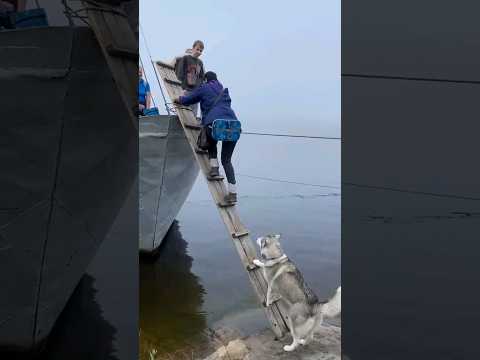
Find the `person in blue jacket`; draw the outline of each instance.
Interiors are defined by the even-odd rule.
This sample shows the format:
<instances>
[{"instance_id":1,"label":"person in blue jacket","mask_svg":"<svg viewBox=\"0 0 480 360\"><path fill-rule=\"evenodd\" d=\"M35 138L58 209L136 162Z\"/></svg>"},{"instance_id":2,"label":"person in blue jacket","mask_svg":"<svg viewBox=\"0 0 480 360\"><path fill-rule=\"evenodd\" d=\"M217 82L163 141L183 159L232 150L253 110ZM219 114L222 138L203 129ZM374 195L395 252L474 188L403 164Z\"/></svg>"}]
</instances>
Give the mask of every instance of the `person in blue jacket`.
<instances>
[{"instance_id":1,"label":"person in blue jacket","mask_svg":"<svg viewBox=\"0 0 480 360\"><path fill-rule=\"evenodd\" d=\"M199 102L202 114L201 124L207 127L207 136L209 144L208 153L211 167L208 176L211 179L219 176L219 164L217 158L217 141L212 138L212 132L211 125L215 119L232 119L237 120L235 113L231 107L231 99L227 88L224 89L222 85L218 80L216 74L209 70L205 75L204 83L195 89L187 95L174 99L174 102L183 105L191 105ZM237 201L237 195L236 182L234 170L231 160L236 143L236 141L222 141L221 157L221 161L228 183L228 193L225 198L225 202L234 203Z\"/></svg>"},{"instance_id":2,"label":"person in blue jacket","mask_svg":"<svg viewBox=\"0 0 480 360\"><path fill-rule=\"evenodd\" d=\"M149 109L151 105L151 94L150 87L148 83L148 82L143 79L143 71L142 67L139 66L139 79L138 96L138 100L139 110L140 114L144 114L145 110Z\"/></svg>"}]
</instances>

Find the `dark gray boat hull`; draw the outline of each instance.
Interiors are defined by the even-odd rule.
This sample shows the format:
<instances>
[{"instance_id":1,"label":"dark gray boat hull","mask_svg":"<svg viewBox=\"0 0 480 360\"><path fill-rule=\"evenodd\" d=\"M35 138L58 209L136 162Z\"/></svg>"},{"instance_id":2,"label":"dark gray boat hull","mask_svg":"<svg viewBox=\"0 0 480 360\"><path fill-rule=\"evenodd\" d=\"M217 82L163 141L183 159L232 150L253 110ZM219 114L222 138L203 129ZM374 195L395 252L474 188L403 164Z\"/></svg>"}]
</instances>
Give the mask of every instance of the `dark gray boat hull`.
<instances>
[{"instance_id":1,"label":"dark gray boat hull","mask_svg":"<svg viewBox=\"0 0 480 360\"><path fill-rule=\"evenodd\" d=\"M132 185L138 170L138 136L128 116L96 40L88 28L59 27L0 32L0 70L2 106L0 110L0 163L2 167L0 181L0 347L24 350L35 348L45 339L111 226Z\"/></svg>"},{"instance_id":2,"label":"dark gray boat hull","mask_svg":"<svg viewBox=\"0 0 480 360\"><path fill-rule=\"evenodd\" d=\"M139 121L139 166L140 170L139 195L140 200L139 219L139 247L142 252L153 252L161 245L162 241L188 196L199 173L199 169L180 122L176 116L159 115L150 117L141 117Z\"/></svg>"}]
</instances>

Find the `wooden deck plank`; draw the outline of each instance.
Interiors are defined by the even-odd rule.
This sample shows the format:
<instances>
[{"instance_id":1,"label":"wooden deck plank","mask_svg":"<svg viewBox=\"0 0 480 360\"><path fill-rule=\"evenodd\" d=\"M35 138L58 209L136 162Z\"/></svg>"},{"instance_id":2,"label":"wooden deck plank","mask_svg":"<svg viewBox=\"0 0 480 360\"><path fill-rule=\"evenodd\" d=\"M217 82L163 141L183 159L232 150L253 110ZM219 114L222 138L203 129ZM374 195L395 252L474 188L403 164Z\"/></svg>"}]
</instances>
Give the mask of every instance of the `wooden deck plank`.
<instances>
[{"instance_id":1,"label":"wooden deck plank","mask_svg":"<svg viewBox=\"0 0 480 360\"><path fill-rule=\"evenodd\" d=\"M264 306L267 289L267 284L261 269L252 265L252 260L257 256L255 248L247 229L241 221L239 216L236 210L238 205L227 207L223 207L217 206L227 193L227 189L223 181L208 181L207 176L209 169L209 162L207 154L200 154L195 151L196 147L196 141L198 134L198 129L192 129L186 124L196 124L197 120L194 116L192 111L176 107L176 111L195 157L204 176L207 181L207 185L221 217L242 263L247 273L252 286L260 304L265 311L267 317L275 334L278 338L282 337L288 330L286 319L287 318L277 302L268 307ZM172 98L182 95L183 91L171 65L157 61L155 65L167 91L168 95Z\"/></svg>"}]
</instances>

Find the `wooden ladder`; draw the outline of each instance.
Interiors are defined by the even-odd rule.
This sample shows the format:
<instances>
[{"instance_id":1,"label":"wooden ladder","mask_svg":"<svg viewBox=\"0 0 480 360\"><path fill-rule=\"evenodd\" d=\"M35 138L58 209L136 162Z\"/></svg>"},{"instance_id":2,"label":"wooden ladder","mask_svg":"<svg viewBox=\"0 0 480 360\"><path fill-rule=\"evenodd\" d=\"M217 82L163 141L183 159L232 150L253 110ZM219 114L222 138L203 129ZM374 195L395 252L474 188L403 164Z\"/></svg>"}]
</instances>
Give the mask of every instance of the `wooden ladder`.
<instances>
[{"instance_id":1,"label":"wooden ladder","mask_svg":"<svg viewBox=\"0 0 480 360\"><path fill-rule=\"evenodd\" d=\"M93 31L98 41L111 72L114 80L131 119L135 129L138 129L138 121L137 117L138 105L137 88L138 90L138 63L139 59L138 44L138 40L128 20L127 15L121 7L93 1L93 0L83 1L84 8L87 13L89 24Z\"/></svg>"},{"instance_id":2,"label":"wooden ladder","mask_svg":"<svg viewBox=\"0 0 480 360\"><path fill-rule=\"evenodd\" d=\"M248 230L241 222L237 212L235 205L226 205L223 200L227 190L222 177L216 180L208 180L207 175L210 168L208 156L205 152L199 151L196 146L197 138L201 127L193 113L190 109L181 106L177 106L176 111L185 133L187 139L191 147L197 161L207 182L209 190L236 249L239 255L241 261L248 274L250 281L271 325L271 327L277 338L281 338L288 331L287 322L287 318L282 311L280 302L276 301L268 307L265 306L265 302L267 290L267 284L261 269L252 263L253 259L257 258L255 249ZM157 61L155 64L169 96L173 99L183 94L181 84L178 80L172 66L163 62Z\"/></svg>"}]
</instances>

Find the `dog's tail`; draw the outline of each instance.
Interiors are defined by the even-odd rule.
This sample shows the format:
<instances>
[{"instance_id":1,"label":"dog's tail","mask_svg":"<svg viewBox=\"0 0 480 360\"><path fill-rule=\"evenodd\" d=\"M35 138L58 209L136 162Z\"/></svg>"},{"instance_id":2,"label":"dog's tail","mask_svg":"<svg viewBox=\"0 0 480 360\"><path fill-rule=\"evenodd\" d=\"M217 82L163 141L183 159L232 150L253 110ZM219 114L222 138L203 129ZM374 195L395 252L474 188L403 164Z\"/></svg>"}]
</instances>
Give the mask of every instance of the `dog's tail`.
<instances>
[{"instance_id":1,"label":"dog's tail","mask_svg":"<svg viewBox=\"0 0 480 360\"><path fill-rule=\"evenodd\" d=\"M322 315L326 316L327 317L334 317L340 314L341 312L341 287L338 287L335 294L334 295L329 301L322 306L321 311Z\"/></svg>"}]
</instances>

